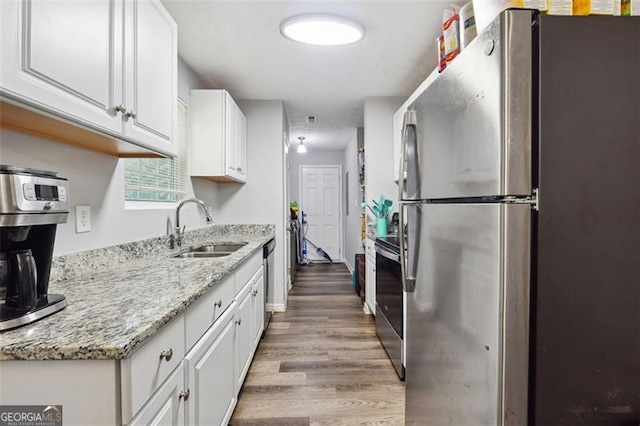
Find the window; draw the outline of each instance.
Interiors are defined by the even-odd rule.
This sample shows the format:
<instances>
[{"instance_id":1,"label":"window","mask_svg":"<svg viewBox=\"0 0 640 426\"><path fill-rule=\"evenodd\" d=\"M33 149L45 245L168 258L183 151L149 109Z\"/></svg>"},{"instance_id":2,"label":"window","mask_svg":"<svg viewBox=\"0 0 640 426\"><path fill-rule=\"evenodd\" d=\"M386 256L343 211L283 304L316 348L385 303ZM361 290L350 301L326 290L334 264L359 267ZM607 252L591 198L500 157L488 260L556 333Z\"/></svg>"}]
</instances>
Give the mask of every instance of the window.
<instances>
[{"instance_id":1,"label":"window","mask_svg":"<svg viewBox=\"0 0 640 426\"><path fill-rule=\"evenodd\" d=\"M188 106L178 99L178 139L179 149L177 157L172 159L124 159L125 177L125 201L158 202L178 202L186 193L187 169L187 140Z\"/></svg>"}]
</instances>

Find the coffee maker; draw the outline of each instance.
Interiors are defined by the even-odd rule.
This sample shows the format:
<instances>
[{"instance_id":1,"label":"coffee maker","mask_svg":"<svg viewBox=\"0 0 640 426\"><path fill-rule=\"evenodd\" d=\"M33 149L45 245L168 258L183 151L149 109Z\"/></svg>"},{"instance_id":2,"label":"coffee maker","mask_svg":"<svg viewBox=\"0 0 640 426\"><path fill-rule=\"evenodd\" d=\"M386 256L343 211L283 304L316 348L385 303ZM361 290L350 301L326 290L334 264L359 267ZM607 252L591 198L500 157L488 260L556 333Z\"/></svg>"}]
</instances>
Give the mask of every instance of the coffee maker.
<instances>
[{"instance_id":1,"label":"coffee maker","mask_svg":"<svg viewBox=\"0 0 640 426\"><path fill-rule=\"evenodd\" d=\"M66 307L67 303L63 295L47 293L57 224L66 222L69 213L68 202L68 181L52 172L4 165L0 165L0 331L11 329L30 323L54 313Z\"/></svg>"}]
</instances>

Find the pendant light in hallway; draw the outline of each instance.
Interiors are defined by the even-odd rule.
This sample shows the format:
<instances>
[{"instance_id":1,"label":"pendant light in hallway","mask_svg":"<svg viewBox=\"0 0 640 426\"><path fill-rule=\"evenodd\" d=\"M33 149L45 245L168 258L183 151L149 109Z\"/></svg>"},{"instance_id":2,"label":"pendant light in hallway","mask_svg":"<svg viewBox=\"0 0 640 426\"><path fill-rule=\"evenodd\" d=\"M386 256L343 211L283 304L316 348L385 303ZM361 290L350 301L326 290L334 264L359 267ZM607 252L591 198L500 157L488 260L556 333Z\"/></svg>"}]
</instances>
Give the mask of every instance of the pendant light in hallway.
<instances>
[{"instance_id":1,"label":"pendant light in hallway","mask_svg":"<svg viewBox=\"0 0 640 426\"><path fill-rule=\"evenodd\" d=\"M297 149L297 153L302 154L302 153L306 153L307 150L303 143L305 137L302 136L298 137L299 141L300 141L298 146Z\"/></svg>"}]
</instances>

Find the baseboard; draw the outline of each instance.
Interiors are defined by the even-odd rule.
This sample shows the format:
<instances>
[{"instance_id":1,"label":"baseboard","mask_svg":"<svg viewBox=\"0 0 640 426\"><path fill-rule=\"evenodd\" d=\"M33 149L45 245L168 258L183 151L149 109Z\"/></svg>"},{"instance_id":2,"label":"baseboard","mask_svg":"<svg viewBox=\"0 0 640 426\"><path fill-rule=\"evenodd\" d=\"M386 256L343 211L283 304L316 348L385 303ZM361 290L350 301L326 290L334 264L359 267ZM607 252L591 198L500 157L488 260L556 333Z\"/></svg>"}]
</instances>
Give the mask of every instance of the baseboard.
<instances>
[{"instance_id":1,"label":"baseboard","mask_svg":"<svg viewBox=\"0 0 640 426\"><path fill-rule=\"evenodd\" d=\"M285 312L286 310L286 303L276 303L272 304L266 304L266 308L268 311L279 312Z\"/></svg>"},{"instance_id":2,"label":"baseboard","mask_svg":"<svg viewBox=\"0 0 640 426\"><path fill-rule=\"evenodd\" d=\"M375 318L375 309L371 309L371 308L366 301L363 305L363 309L366 315L373 315Z\"/></svg>"},{"instance_id":3,"label":"baseboard","mask_svg":"<svg viewBox=\"0 0 640 426\"><path fill-rule=\"evenodd\" d=\"M343 258L342 261L343 265L344 263L349 270L351 274L352 272L353 274L354 270L347 260Z\"/></svg>"}]
</instances>

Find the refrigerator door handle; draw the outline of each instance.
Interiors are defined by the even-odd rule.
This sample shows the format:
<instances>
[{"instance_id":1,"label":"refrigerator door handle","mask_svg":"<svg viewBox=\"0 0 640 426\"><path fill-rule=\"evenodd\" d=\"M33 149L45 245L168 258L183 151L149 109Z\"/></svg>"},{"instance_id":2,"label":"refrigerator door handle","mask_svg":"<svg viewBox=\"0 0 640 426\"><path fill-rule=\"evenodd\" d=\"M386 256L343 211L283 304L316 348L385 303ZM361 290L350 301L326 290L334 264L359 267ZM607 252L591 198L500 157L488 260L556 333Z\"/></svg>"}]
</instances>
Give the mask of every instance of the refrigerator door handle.
<instances>
[{"instance_id":1,"label":"refrigerator door handle","mask_svg":"<svg viewBox=\"0 0 640 426\"><path fill-rule=\"evenodd\" d=\"M421 219L417 217L415 222L416 230L415 241L409 237L412 232L408 232L405 216L405 209L414 208L419 208L416 202L411 204L401 204L399 211L400 254L400 258L402 281L404 291L410 293L415 291L417 270L417 254L414 250L409 257L408 246L414 245L415 250L417 250L418 239L420 234L419 228Z\"/></svg>"},{"instance_id":2,"label":"refrigerator door handle","mask_svg":"<svg viewBox=\"0 0 640 426\"><path fill-rule=\"evenodd\" d=\"M414 156L417 151L416 136L416 122L417 124L416 113L414 110L409 110L404 113L402 132L402 139L400 157L398 185L399 191L398 200L402 200L406 199L405 188L406 183L405 174L408 171L404 168L407 162L407 146L409 145L408 140L411 139L411 144L414 149L413 150Z\"/></svg>"}]
</instances>

